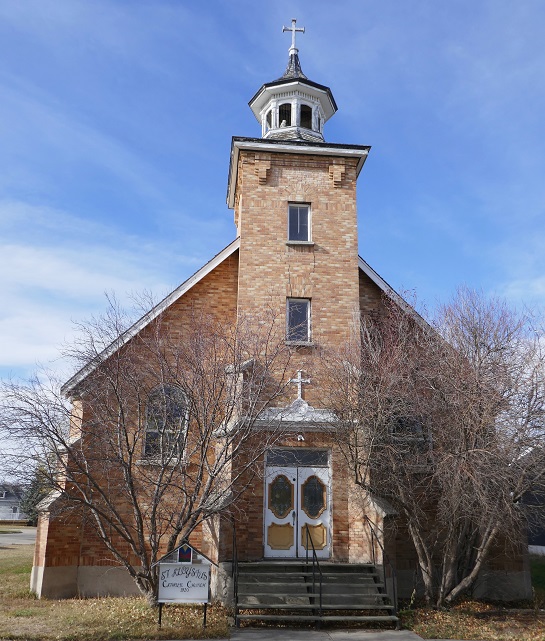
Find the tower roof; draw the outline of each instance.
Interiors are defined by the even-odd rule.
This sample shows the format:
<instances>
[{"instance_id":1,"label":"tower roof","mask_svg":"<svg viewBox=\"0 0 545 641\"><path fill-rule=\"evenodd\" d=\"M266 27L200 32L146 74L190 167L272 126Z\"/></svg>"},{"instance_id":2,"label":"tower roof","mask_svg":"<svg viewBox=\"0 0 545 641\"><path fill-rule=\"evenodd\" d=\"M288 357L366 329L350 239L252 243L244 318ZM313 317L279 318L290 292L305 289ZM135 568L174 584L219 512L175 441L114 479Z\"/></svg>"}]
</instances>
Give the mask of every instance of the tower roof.
<instances>
[{"instance_id":1,"label":"tower roof","mask_svg":"<svg viewBox=\"0 0 545 641\"><path fill-rule=\"evenodd\" d=\"M297 50L296 49L295 53L290 53L288 64L286 69L282 77L277 80L294 79L307 79L306 75L302 71Z\"/></svg>"},{"instance_id":2,"label":"tower roof","mask_svg":"<svg viewBox=\"0 0 545 641\"><path fill-rule=\"evenodd\" d=\"M293 139L323 141L322 126L338 109L331 91L328 87L309 80L302 70L295 40L297 32L304 33L305 29L296 27L296 20L293 18L291 27L283 27L283 32L291 31L292 39L287 67L283 75L277 79L262 85L249 102L250 107L256 118L262 124L263 138ZM291 104L291 112L285 120L278 110L280 103ZM311 113L304 120L300 113L301 107Z\"/></svg>"}]
</instances>

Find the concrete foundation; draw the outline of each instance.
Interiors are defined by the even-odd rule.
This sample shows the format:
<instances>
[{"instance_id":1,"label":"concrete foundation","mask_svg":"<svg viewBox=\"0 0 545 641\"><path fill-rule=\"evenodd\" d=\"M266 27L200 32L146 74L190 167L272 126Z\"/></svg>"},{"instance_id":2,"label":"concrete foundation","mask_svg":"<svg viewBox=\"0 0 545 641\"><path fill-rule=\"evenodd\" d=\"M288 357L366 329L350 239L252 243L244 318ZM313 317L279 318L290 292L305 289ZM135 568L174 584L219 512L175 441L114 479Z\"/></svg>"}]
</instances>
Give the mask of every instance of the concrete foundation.
<instances>
[{"instance_id":1,"label":"concrete foundation","mask_svg":"<svg viewBox=\"0 0 545 641\"><path fill-rule=\"evenodd\" d=\"M511 572L484 570L479 576L471 592L474 598L498 601L518 601L532 598L531 576L529 571ZM416 589L416 596L421 596L423 592L423 585L419 576L415 579L415 570L401 570L397 572L398 592L398 598L405 599L411 598Z\"/></svg>"},{"instance_id":2,"label":"concrete foundation","mask_svg":"<svg viewBox=\"0 0 545 641\"><path fill-rule=\"evenodd\" d=\"M79 597L116 596L130 596L140 594L136 584L125 569L117 566L73 566L47 567L33 566L31 576L30 589L40 598L60 599Z\"/></svg>"},{"instance_id":3,"label":"concrete foundation","mask_svg":"<svg viewBox=\"0 0 545 641\"><path fill-rule=\"evenodd\" d=\"M77 596L77 582L78 566L45 567L39 566L33 566L31 574L30 588L40 599L41 597L55 599L72 598Z\"/></svg>"}]
</instances>

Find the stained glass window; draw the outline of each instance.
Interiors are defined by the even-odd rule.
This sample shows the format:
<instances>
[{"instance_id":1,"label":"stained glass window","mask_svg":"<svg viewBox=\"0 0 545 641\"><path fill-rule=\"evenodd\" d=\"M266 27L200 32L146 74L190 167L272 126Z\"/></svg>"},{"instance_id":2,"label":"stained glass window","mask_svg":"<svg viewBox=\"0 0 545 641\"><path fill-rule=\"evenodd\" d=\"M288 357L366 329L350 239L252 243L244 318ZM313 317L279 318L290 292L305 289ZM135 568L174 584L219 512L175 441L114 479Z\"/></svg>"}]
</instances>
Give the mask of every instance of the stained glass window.
<instances>
[{"instance_id":1,"label":"stained glass window","mask_svg":"<svg viewBox=\"0 0 545 641\"><path fill-rule=\"evenodd\" d=\"M269 487L269 508L277 518L283 518L293 509L293 485L285 475L278 475L271 483Z\"/></svg>"},{"instance_id":2,"label":"stained glass window","mask_svg":"<svg viewBox=\"0 0 545 641\"><path fill-rule=\"evenodd\" d=\"M304 511L310 518L315 519L324 511L326 504L326 490L325 486L317 476L314 475L309 477L301 487L302 499L302 506Z\"/></svg>"}]
</instances>

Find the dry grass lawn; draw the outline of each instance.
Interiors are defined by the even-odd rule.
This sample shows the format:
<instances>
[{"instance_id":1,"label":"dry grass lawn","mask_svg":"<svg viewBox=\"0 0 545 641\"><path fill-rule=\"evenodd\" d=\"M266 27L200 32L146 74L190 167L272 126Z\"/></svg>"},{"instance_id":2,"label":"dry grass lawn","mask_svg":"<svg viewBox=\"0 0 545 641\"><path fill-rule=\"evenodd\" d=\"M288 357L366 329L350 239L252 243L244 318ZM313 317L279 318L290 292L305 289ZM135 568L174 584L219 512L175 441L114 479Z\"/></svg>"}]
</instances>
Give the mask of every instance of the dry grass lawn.
<instances>
[{"instance_id":1,"label":"dry grass lawn","mask_svg":"<svg viewBox=\"0 0 545 641\"><path fill-rule=\"evenodd\" d=\"M422 608L402 613L403 627L411 629L425 639L474 639L482 641L545 641L545 614L540 614L530 609L517 611L502 609L492 605L471 601L464 601L448 611L438 611Z\"/></svg>"},{"instance_id":2,"label":"dry grass lawn","mask_svg":"<svg viewBox=\"0 0 545 641\"><path fill-rule=\"evenodd\" d=\"M28 590L33 550L33 545L3 547L0 536L0 639L10 639L38 641L114 640L208 638L229 637L229 630L226 609L215 606L209 608L207 629L202 630L202 606L165 606L163 613L163 626L159 629L157 625L157 612L148 607L144 599L136 598L73 599L59 601L35 599ZM403 612L403 626L428 639L478 639L484 641L545 641L545 613L539 609L545 607L545 558L533 560L532 566L536 593L535 610L516 611L499 609L495 606L469 601L463 602L448 612L419 609Z\"/></svg>"},{"instance_id":3,"label":"dry grass lawn","mask_svg":"<svg viewBox=\"0 0 545 641\"><path fill-rule=\"evenodd\" d=\"M60 601L35 599L28 590L33 550L33 545L20 546L0 547L0 639L73 641L78 640L165 639L204 638L229 637L229 631L225 609L215 606L208 607L207 629L202 630L202 606L164 606L162 627L158 628L156 611L148 607L144 599L137 598L72 599Z\"/></svg>"}]
</instances>

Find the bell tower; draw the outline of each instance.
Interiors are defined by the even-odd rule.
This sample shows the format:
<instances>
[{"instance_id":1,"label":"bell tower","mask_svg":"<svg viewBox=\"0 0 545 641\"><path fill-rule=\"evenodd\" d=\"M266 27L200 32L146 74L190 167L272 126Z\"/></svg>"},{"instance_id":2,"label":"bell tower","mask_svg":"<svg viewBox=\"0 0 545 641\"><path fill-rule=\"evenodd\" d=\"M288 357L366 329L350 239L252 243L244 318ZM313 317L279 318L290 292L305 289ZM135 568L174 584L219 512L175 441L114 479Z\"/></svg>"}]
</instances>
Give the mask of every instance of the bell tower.
<instances>
[{"instance_id":1,"label":"bell tower","mask_svg":"<svg viewBox=\"0 0 545 641\"><path fill-rule=\"evenodd\" d=\"M292 27L283 27L283 31L291 32L292 38L287 67L282 77L263 85L249 102L251 109L262 128L262 137L266 139L289 140L305 140L319 142L324 142L323 131L324 123L338 110L330 89L324 86L309 80L302 71L296 46L296 33L304 33L305 29L296 27L296 20L292 19Z\"/></svg>"},{"instance_id":2,"label":"bell tower","mask_svg":"<svg viewBox=\"0 0 545 641\"><path fill-rule=\"evenodd\" d=\"M278 319L285 317L286 341L303 355L311 355L315 347L322 345L340 345L351 336L359 316L359 283L356 182L369 151L369 146L326 143L323 137L323 125L337 110L330 88L309 80L303 73L295 43L296 34L302 32L293 19L291 28L284 27L292 36L287 69L281 78L263 85L248 104L262 127L262 138L233 137L232 142L227 204L233 210L240 243L237 304L239 314L251 316L259 310L272 309ZM311 403L317 389L314 382L305 389L306 400Z\"/></svg>"}]
</instances>

